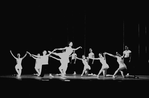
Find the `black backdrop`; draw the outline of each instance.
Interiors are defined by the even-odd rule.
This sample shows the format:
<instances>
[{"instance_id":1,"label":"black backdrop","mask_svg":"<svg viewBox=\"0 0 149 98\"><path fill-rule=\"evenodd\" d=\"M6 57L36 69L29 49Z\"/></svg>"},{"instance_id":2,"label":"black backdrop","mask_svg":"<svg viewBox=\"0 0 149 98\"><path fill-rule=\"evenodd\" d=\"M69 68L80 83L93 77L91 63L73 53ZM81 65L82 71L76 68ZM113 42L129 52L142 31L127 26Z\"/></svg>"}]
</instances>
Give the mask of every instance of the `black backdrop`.
<instances>
[{"instance_id":1,"label":"black backdrop","mask_svg":"<svg viewBox=\"0 0 149 98\"><path fill-rule=\"evenodd\" d=\"M98 53L107 51L113 54L117 51L122 54L124 44L128 46L132 52L132 60L131 64L134 69L132 70L134 74L149 74L149 65L146 60L149 59L148 51L149 51L147 38L148 40L148 16L146 12L147 8L139 8L141 7L129 8L123 7L119 8L115 8L111 6L89 7L84 7L68 6L70 7L56 5L54 6L50 6L47 4L36 3L32 4L18 4L8 5L4 7L3 22L2 28L5 29L0 33L2 34L1 38L2 48L1 46L2 52L2 64L0 70L0 74L14 74L15 72L14 68L15 64L15 61L10 54L9 51L10 49L16 55L17 53L21 53L22 57L27 50L34 54L40 53L44 50L52 50L59 47L65 47L69 41L74 41L74 47L82 46L84 48L77 51L79 58L83 53L87 56L89 48L92 48L94 52L96 57L98 57ZM23 70L23 74L30 74L35 72L34 67L34 60L28 56L22 61ZM46 72L57 73L59 64L56 60L50 59L49 64L46 69ZM116 60L111 57L107 57L108 62L111 68L110 69L112 74L117 66L115 64Z\"/></svg>"}]
</instances>

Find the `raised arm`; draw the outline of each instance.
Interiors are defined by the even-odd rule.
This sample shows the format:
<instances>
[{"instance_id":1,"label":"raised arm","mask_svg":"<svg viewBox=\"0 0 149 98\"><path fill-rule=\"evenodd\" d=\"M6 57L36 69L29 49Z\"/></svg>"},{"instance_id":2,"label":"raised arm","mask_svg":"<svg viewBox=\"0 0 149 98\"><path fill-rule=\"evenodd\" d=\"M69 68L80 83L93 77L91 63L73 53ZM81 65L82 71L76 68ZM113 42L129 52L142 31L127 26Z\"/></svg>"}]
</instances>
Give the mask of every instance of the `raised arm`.
<instances>
[{"instance_id":1,"label":"raised arm","mask_svg":"<svg viewBox=\"0 0 149 98\"><path fill-rule=\"evenodd\" d=\"M38 56L34 55L27 51L27 52L32 58L36 59L37 57Z\"/></svg>"},{"instance_id":2,"label":"raised arm","mask_svg":"<svg viewBox=\"0 0 149 98\"><path fill-rule=\"evenodd\" d=\"M17 59L13 54L11 50L10 51L11 55L16 59Z\"/></svg>"},{"instance_id":3,"label":"raised arm","mask_svg":"<svg viewBox=\"0 0 149 98\"><path fill-rule=\"evenodd\" d=\"M22 58L24 59L27 55L27 51L26 53Z\"/></svg>"}]
</instances>

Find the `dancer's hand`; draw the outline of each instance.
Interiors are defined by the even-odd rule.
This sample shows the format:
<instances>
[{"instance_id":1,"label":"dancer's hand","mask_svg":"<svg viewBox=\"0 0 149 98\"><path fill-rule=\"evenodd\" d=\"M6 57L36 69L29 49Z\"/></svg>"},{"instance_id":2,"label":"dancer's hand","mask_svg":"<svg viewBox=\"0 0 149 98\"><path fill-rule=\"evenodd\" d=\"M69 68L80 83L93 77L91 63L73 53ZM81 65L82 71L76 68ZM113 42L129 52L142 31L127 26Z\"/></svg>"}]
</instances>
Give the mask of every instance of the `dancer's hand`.
<instances>
[{"instance_id":1,"label":"dancer's hand","mask_svg":"<svg viewBox=\"0 0 149 98\"><path fill-rule=\"evenodd\" d=\"M31 55L27 50L26 54L27 52L31 57Z\"/></svg>"}]
</instances>

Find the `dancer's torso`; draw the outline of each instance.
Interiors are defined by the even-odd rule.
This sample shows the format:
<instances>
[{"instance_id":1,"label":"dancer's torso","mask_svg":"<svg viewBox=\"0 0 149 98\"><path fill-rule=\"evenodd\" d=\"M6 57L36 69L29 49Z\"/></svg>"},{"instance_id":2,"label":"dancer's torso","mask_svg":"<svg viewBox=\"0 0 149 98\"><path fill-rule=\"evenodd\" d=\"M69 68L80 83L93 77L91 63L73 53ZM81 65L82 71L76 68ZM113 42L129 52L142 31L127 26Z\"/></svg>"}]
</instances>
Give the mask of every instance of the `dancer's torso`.
<instances>
[{"instance_id":1,"label":"dancer's torso","mask_svg":"<svg viewBox=\"0 0 149 98\"><path fill-rule=\"evenodd\" d=\"M122 67L126 67L126 65L124 63L123 59L121 57L117 57L117 61L119 65L120 69Z\"/></svg>"}]
</instances>

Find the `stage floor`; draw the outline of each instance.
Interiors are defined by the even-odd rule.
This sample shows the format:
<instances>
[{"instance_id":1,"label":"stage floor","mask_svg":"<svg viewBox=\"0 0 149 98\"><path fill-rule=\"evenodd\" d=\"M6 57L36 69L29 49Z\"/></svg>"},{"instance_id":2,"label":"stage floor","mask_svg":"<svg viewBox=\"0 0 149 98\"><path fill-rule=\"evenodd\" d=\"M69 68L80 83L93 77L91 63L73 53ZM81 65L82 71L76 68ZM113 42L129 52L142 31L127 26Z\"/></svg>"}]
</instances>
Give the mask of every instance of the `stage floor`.
<instances>
[{"instance_id":1,"label":"stage floor","mask_svg":"<svg viewBox=\"0 0 149 98\"><path fill-rule=\"evenodd\" d=\"M113 75L109 75L105 77L104 78L101 74L99 77L97 77L94 75L82 75L84 76L76 75L68 74L64 77L63 77L60 75L55 74L49 75L50 74L46 74L42 77L40 77L33 75L22 75L22 76L18 78L18 77L15 76L17 75L6 75L0 76L1 79L8 79L23 80L31 79L45 81L60 80L64 80L68 81L73 80L87 80L85 81L92 80L96 80L100 81L101 80L106 80L104 81L109 80L115 81L116 80L126 81L132 80L136 81L141 80L145 81L143 80L147 81L146 80L148 81L149 79L149 75L135 75L138 77L129 76L125 78L124 79L121 75L117 75L114 79L112 76Z\"/></svg>"}]
</instances>

